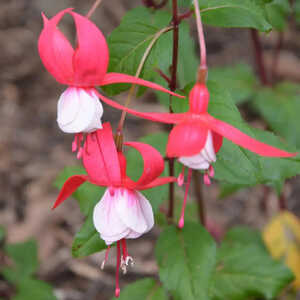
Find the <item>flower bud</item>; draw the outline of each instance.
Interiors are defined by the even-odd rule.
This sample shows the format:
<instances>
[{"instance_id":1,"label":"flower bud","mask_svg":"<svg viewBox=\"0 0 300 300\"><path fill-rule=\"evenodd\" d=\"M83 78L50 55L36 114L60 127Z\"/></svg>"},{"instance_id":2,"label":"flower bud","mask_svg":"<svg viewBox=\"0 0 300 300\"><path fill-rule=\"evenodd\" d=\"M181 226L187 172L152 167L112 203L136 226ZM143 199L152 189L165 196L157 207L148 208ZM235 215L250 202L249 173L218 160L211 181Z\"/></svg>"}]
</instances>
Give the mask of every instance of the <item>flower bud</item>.
<instances>
[{"instance_id":1,"label":"flower bud","mask_svg":"<svg viewBox=\"0 0 300 300\"><path fill-rule=\"evenodd\" d=\"M101 103L98 98L92 90L84 89L83 88L69 87L60 97L58 102L57 109L57 121L60 128L63 132L70 133L76 133L85 132L89 133L102 128L101 118L103 114L103 108Z\"/></svg>"}]
</instances>

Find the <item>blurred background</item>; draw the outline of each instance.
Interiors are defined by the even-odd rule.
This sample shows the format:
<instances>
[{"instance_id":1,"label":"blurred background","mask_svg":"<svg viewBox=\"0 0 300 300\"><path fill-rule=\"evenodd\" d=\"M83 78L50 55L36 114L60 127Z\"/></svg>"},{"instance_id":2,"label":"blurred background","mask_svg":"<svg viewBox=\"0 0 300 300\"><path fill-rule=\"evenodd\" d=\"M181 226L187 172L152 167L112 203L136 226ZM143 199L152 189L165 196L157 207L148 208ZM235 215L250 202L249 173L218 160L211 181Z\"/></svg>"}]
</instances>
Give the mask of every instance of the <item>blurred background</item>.
<instances>
[{"instance_id":1,"label":"blurred background","mask_svg":"<svg viewBox=\"0 0 300 300\"><path fill-rule=\"evenodd\" d=\"M40 265L37 277L53 285L57 299L65 300L100 299L110 299L114 290L114 263L113 254L104 271L99 271L103 254L97 254L85 259L78 260L71 258L71 248L73 236L83 222L83 218L75 201L69 200L55 211L50 210L59 191L53 185L53 181L64 166L79 164L71 150L72 135L63 134L58 128L56 121L56 105L60 94L64 89L45 70L39 58L37 50L37 41L42 27L41 10L50 18L63 8L72 7L80 14L86 14L94 1L64 0L0 0L0 150L0 223L7 230L7 243L16 243L32 238L37 240ZM221 228L226 228L236 224L247 224L261 229L265 221L261 212L261 200L264 194L264 187L258 187L245 191L241 191L225 199L218 200L219 187L214 183L211 188L204 188L209 218L214 219ZM243 61L252 63L253 53L249 30L211 28L206 25L205 29L207 41L209 67L226 65ZM135 259L135 265L126 276L121 279L122 286L138 278L156 274L157 269L153 256L153 242L159 233L155 229L149 234L129 244L130 253ZM284 44L278 67L278 75L296 82L300 82L300 47L299 28L292 24L285 36ZM107 36L129 9L143 4L141 0L104 0L91 18ZM162 127L152 123L129 117L126 126L126 139L135 139L149 132L156 131ZM300 205L298 199L300 191L299 179L289 180L284 192L290 209L300 217ZM276 32L263 36L264 53L268 68L271 68L271 51L277 39ZM161 109L153 93L146 92L147 102L139 101L137 109L154 111ZM0 276L0 298L10 299L15 291ZM75 33L71 17L65 17L59 27L70 36ZM106 107L105 119L113 122L115 126L121 112ZM269 214L277 210L276 195L272 193L268 195ZM255 119L247 115L247 106L242 106L242 112L246 118L259 126ZM195 37L194 22L191 33ZM121 95L114 99L122 99Z\"/></svg>"}]
</instances>

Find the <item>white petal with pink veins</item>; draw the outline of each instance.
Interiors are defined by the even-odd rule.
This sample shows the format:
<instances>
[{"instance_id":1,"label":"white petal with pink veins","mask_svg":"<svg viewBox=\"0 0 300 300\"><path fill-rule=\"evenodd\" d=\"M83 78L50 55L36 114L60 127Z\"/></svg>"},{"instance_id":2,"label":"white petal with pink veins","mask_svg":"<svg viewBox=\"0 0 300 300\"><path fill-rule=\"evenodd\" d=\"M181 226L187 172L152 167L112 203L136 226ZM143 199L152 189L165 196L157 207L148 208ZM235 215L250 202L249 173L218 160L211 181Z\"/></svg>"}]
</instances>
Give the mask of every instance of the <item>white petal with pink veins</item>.
<instances>
[{"instance_id":1,"label":"white petal with pink veins","mask_svg":"<svg viewBox=\"0 0 300 300\"><path fill-rule=\"evenodd\" d=\"M132 230L139 233L143 233L146 232L148 227L139 201L140 196L138 192L134 191L130 191L126 189L119 189L118 191L119 195L116 201L116 208L119 216L122 221Z\"/></svg>"},{"instance_id":2,"label":"white petal with pink veins","mask_svg":"<svg viewBox=\"0 0 300 300\"><path fill-rule=\"evenodd\" d=\"M93 212L93 219L94 225L96 229L100 234L103 239L111 240L116 241L128 235L129 231L128 226L125 225L120 218L115 207L116 202L114 196L111 196L108 188L101 199L96 205Z\"/></svg>"},{"instance_id":3,"label":"white petal with pink veins","mask_svg":"<svg viewBox=\"0 0 300 300\"><path fill-rule=\"evenodd\" d=\"M123 188L114 188L113 193L110 193L109 189L107 189L99 203L95 206L93 214L93 220L95 228L99 232L101 237L106 243L108 245L124 238L137 238L151 229L154 224L154 220L152 208L149 202L141 193Z\"/></svg>"},{"instance_id":4,"label":"white petal with pink veins","mask_svg":"<svg viewBox=\"0 0 300 300\"><path fill-rule=\"evenodd\" d=\"M91 132L102 128L101 118L103 114L103 108L101 103L96 95L92 90L88 90L81 88L69 87L60 97L57 106L57 121L59 126L61 130L67 133Z\"/></svg>"},{"instance_id":5,"label":"white petal with pink veins","mask_svg":"<svg viewBox=\"0 0 300 300\"><path fill-rule=\"evenodd\" d=\"M213 144L213 140L211 131L209 129L207 139L204 148L198 154L191 156L181 157L178 159L181 163L190 168L195 169L201 169L205 170L208 169L211 163L216 161L216 156Z\"/></svg>"},{"instance_id":6,"label":"white petal with pink veins","mask_svg":"<svg viewBox=\"0 0 300 300\"><path fill-rule=\"evenodd\" d=\"M147 224L147 231L151 230L151 229L154 225L154 217L152 207L148 200L144 197L141 193L137 192L139 195L139 201L141 208L143 214L146 222Z\"/></svg>"}]
</instances>

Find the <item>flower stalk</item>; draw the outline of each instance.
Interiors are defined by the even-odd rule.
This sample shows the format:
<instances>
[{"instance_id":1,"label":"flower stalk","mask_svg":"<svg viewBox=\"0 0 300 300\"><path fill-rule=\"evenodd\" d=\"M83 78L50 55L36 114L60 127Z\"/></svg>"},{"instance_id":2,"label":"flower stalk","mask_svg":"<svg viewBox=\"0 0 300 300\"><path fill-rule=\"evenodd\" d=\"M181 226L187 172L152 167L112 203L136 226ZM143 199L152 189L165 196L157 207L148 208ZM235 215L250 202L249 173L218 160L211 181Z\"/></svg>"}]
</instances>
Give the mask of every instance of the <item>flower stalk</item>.
<instances>
[{"instance_id":1,"label":"flower stalk","mask_svg":"<svg viewBox=\"0 0 300 300\"><path fill-rule=\"evenodd\" d=\"M86 15L87 18L89 19L95 11L100 4L101 4L102 0L96 0Z\"/></svg>"}]
</instances>

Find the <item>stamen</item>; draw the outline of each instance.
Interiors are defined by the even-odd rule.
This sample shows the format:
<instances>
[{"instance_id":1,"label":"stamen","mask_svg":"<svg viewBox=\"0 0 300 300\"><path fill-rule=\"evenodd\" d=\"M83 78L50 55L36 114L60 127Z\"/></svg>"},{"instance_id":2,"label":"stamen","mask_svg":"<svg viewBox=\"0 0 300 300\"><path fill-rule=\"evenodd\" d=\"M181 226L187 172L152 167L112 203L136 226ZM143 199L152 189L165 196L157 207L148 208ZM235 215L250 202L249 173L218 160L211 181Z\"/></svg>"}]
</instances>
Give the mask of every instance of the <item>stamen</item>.
<instances>
[{"instance_id":1,"label":"stamen","mask_svg":"<svg viewBox=\"0 0 300 300\"><path fill-rule=\"evenodd\" d=\"M124 260L125 258L125 261L128 255L127 248L126 240L124 239L121 240L122 246Z\"/></svg>"},{"instance_id":2,"label":"stamen","mask_svg":"<svg viewBox=\"0 0 300 300\"><path fill-rule=\"evenodd\" d=\"M210 165L208 171L208 175L213 178L215 174L215 173L214 169L212 165Z\"/></svg>"},{"instance_id":3,"label":"stamen","mask_svg":"<svg viewBox=\"0 0 300 300\"><path fill-rule=\"evenodd\" d=\"M182 207L180 219L178 225L179 228L183 228L184 226L184 218L185 210L187 199L189 188L191 182L192 174L192 170L190 167L188 170L188 175L186 187L185 191L184 200Z\"/></svg>"},{"instance_id":4,"label":"stamen","mask_svg":"<svg viewBox=\"0 0 300 300\"><path fill-rule=\"evenodd\" d=\"M182 186L184 182L184 168L185 168L183 165L182 171L179 175L177 179L177 182L179 186Z\"/></svg>"},{"instance_id":5,"label":"stamen","mask_svg":"<svg viewBox=\"0 0 300 300\"><path fill-rule=\"evenodd\" d=\"M130 265L128 264L130 263L132 267L134 265L134 261L132 257L131 256L127 256L126 260L125 261L126 266Z\"/></svg>"},{"instance_id":6,"label":"stamen","mask_svg":"<svg viewBox=\"0 0 300 300\"><path fill-rule=\"evenodd\" d=\"M78 138L78 142L80 145L83 140L85 138L83 137L83 133L79 133L77 134Z\"/></svg>"},{"instance_id":7,"label":"stamen","mask_svg":"<svg viewBox=\"0 0 300 300\"><path fill-rule=\"evenodd\" d=\"M74 139L72 143L72 152L76 152L77 148L77 134L75 134Z\"/></svg>"},{"instance_id":8,"label":"stamen","mask_svg":"<svg viewBox=\"0 0 300 300\"><path fill-rule=\"evenodd\" d=\"M83 149L84 148L80 147L77 153L77 159L81 159L83 154Z\"/></svg>"},{"instance_id":9,"label":"stamen","mask_svg":"<svg viewBox=\"0 0 300 300\"><path fill-rule=\"evenodd\" d=\"M107 262L109 254L110 248L110 246L108 246L108 248L106 250L105 255L105 259L102 261L101 266L101 270L103 270L105 266L106 261Z\"/></svg>"},{"instance_id":10,"label":"stamen","mask_svg":"<svg viewBox=\"0 0 300 300\"><path fill-rule=\"evenodd\" d=\"M115 297L117 297L118 298L120 294L119 279L119 273L121 258L121 252L120 245L120 241L117 241L117 257L116 270L115 287L116 285L115 290Z\"/></svg>"},{"instance_id":11,"label":"stamen","mask_svg":"<svg viewBox=\"0 0 300 300\"><path fill-rule=\"evenodd\" d=\"M204 180L204 184L206 185L210 185L211 183L211 181L208 174L206 173L205 173L203 178Z\"/></svg>"},{"instance_id":12,"label":"stamen","mask_svg":"<svg viewBox=\"0 0 300 300\"><path fill-rule=\"evenodd\" d=\"M121 258L121 268L123 272L123 274L126 274L127 272L127 268L130 262L132 266L134 263L133 259L132 257L128 255L126 241L127 240L123 239L121 240L122 246L122 250L123 254Z\"/></svg>"}]
</instances>

